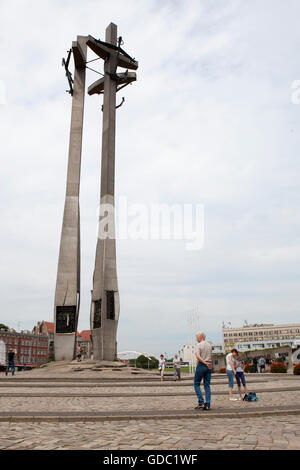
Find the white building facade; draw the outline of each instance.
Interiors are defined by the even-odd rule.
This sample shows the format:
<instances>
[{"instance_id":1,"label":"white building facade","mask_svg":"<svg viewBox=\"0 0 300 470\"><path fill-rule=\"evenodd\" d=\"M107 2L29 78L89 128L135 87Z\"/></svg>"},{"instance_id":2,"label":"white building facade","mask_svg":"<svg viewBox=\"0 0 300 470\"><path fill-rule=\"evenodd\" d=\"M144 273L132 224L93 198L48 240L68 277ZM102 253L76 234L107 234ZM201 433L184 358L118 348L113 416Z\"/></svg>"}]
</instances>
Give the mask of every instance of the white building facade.
<instances>
[{"instance_id":1,"label":"white building facade","mask_svg":"<svg viewBox=\"0 0 300 470\"><path fill-rule=\"evenodd\" d=\"M196 344L191 344L193 345L184 345L180 352L180 355L182 359L182 362L186 362L190 364L196 364L195 350ZM219 344L213 345L215 344L209 343L212 345L213 353L214 354L220 354L224 353L223 345Z\"/></svg>"},{"instance_id":2,"label":"white building facade","mask_svg":"<svg viewBox=\"0 0 300 470\"><path fill-rule=\"evenodd\" d=\"M298 347L296 342L300 341L300 324L284 324L280 325L268 324L254 324L252 325L245 325L240 328L222 327L222 334L223 344L225 352L226 352L235 347L240 350L253 349L263 349L288 345L294 348Z\"/></svg>"}]
</instances>

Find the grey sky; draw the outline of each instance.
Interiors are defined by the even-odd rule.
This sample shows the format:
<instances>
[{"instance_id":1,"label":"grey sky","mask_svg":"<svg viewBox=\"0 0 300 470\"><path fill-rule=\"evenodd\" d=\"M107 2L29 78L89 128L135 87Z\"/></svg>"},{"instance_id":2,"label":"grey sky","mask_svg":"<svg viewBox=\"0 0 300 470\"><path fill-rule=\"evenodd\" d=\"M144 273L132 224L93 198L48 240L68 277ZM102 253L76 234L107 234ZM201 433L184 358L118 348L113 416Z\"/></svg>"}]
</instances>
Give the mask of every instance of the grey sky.
<instances>
[{"instance_id":1,"label":"grey sky","mask_svg":"<svg viewBox=\"0 0 300 470\"><path fill-rule=\"evenodd\" d=\"M300 5L298 1L255 0L119 1L14 0L0 3L0 30L1 76L6 88L6 104L0 105L1 127L1 174L0 178L1 212L1 322L30 329L37 320L52 321L57 262L64 201L71 103L61 60L78 34L103 38L106 26L112 21L117 24L126 50L139 60L138 81L120 93L126 100L117 117L116 182L117 196L127 196L130 202L157 203L203 203L205 207L205 244L203 250L187 252L182 241L119 241L117 245L121 309L118 336L119 350L132 349L173 353L187 341L188 334L185 313L199 304L208 340L221 341L221 321L226 320L239 327L245 318L250 322L299 322L300 241L299 188L300 106L292 103L292 83L300 78L300 64L297 53L300 43L299 17ZM100 173L101 127L101 98L86 96L85 127L82 161L81 205L82 251L82 296L79 329L89 329L89 309L96 241ZM88 72L88 85L98 78L96 74Z\"/></svg>"}]
</instances>

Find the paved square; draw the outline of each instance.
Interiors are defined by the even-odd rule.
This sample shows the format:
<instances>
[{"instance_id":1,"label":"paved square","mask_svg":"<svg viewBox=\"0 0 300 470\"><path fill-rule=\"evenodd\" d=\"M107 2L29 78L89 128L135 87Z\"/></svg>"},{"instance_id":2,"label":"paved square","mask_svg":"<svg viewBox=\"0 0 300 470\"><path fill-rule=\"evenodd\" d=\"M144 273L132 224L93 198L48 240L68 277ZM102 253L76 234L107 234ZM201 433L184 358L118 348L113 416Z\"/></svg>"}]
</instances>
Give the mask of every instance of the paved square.
<instances>
[{"instance_id":1,"label":"paved square","mask_svg":"<svg viewBox=\"0 0 300 470\"><path fill-rule=\"evenodd\" d=\"M63 367L53 366L42 369L17 374L14 378L0 375L0 432L0 449L129 449L165 450L236 449L300 449L300 377L290 375L270 374L247 374L249 391L256 391L259 398L258 402L229 401L226 376L217 374L212 377L212 409L208 412L194 410L196 400L191 376L186 375L182 381L174 383L171 376L162 384L154 373L131 374L131 370L97 372L83 369L75 372L73 364Z\"/></svg>"}]
</instances>

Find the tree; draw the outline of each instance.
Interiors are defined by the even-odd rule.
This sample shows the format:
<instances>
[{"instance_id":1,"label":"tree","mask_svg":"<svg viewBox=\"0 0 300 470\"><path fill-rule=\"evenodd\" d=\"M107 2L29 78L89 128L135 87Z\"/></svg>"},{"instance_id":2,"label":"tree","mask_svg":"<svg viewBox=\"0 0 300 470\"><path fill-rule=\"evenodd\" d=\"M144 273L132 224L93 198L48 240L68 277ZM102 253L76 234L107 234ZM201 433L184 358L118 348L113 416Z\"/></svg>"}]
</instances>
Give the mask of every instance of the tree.
<instances>
[{"instance_id":1,"label":"tree","mask_svg":"<svg viewBox=\"0 0 300 470\"><path fill-rule=\"evenodd\" d=\"M136 360L136 365L139 369L140 368L148 369L148 363L149 365L149 369L157 368L158 366L158 361L155 357L151 356L149 359L145 356L144 355L140 355Z\"/></svg>"},{"instance_id":2,"label":"tree","mask_svg":"<svg viewBox=\"0 0 300 470\"><path fill-rule=\"evenodd\" d=\"M6 331L10 330L9 329L9 327L5 325L0 323L0 329L2 329Z\"/></svg>"}]
</instances>

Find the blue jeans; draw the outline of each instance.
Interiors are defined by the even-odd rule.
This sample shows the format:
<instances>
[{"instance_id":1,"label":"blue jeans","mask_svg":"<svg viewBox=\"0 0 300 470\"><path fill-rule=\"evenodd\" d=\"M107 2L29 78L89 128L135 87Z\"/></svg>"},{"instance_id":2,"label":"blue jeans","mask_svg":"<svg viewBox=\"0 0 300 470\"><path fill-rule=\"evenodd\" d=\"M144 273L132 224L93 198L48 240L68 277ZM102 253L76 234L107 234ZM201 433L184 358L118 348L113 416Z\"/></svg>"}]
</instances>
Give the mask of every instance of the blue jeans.
<instances>
[{"instance_id":1,"label":"blue jeans","mask_svg":"<svg viewBox=\"0 0 300 470\"><path fill-rule=\"evenodd\" d=\"M204 386L206 402L207 405L210 405L211 397L210 384L211 376L211 372L212 372L208 367L201 363L198 363L195 373L194 382L194 387L198 400L199 405L203 405L204 401L200 386L200 384L202 380L203 377L204 380Z\"/></svg>"},{"instance_id":2,"label":"blue jeans","mask_svg":"<svg viewBox=\"0 0 300 470\"><path fill-rule=\"evenodd\" d=\"M232 370L228 370L228 368L226 371L228 379L228 384L229 388L233 388L234 384L234 372Z\"/></svg>"},{"instance_id":3,"label":"blue jeans","mask_svg":"<svg viewBox=\"0 0 300 470\"><path fill-rule=\"evenodd\" d=\"M12 375L14 375L15 369L15 367L14 362L8 362L8 364L6 368L6 375L8 374L10 367L12 371Z\"/></svg>"},{"instance_id":4,"label":"blue jeans","mask_svg":"<svg viewBox=\"0 0 300 470\"><path fill-rule=\"evenodd\" d=\"M240 371L237 371L236 374L236 378L237 386L240 387L241 385L241 381L244 387L245 387L246 384L245 379L244 373Z\"/></svg>"}]
</instances>

